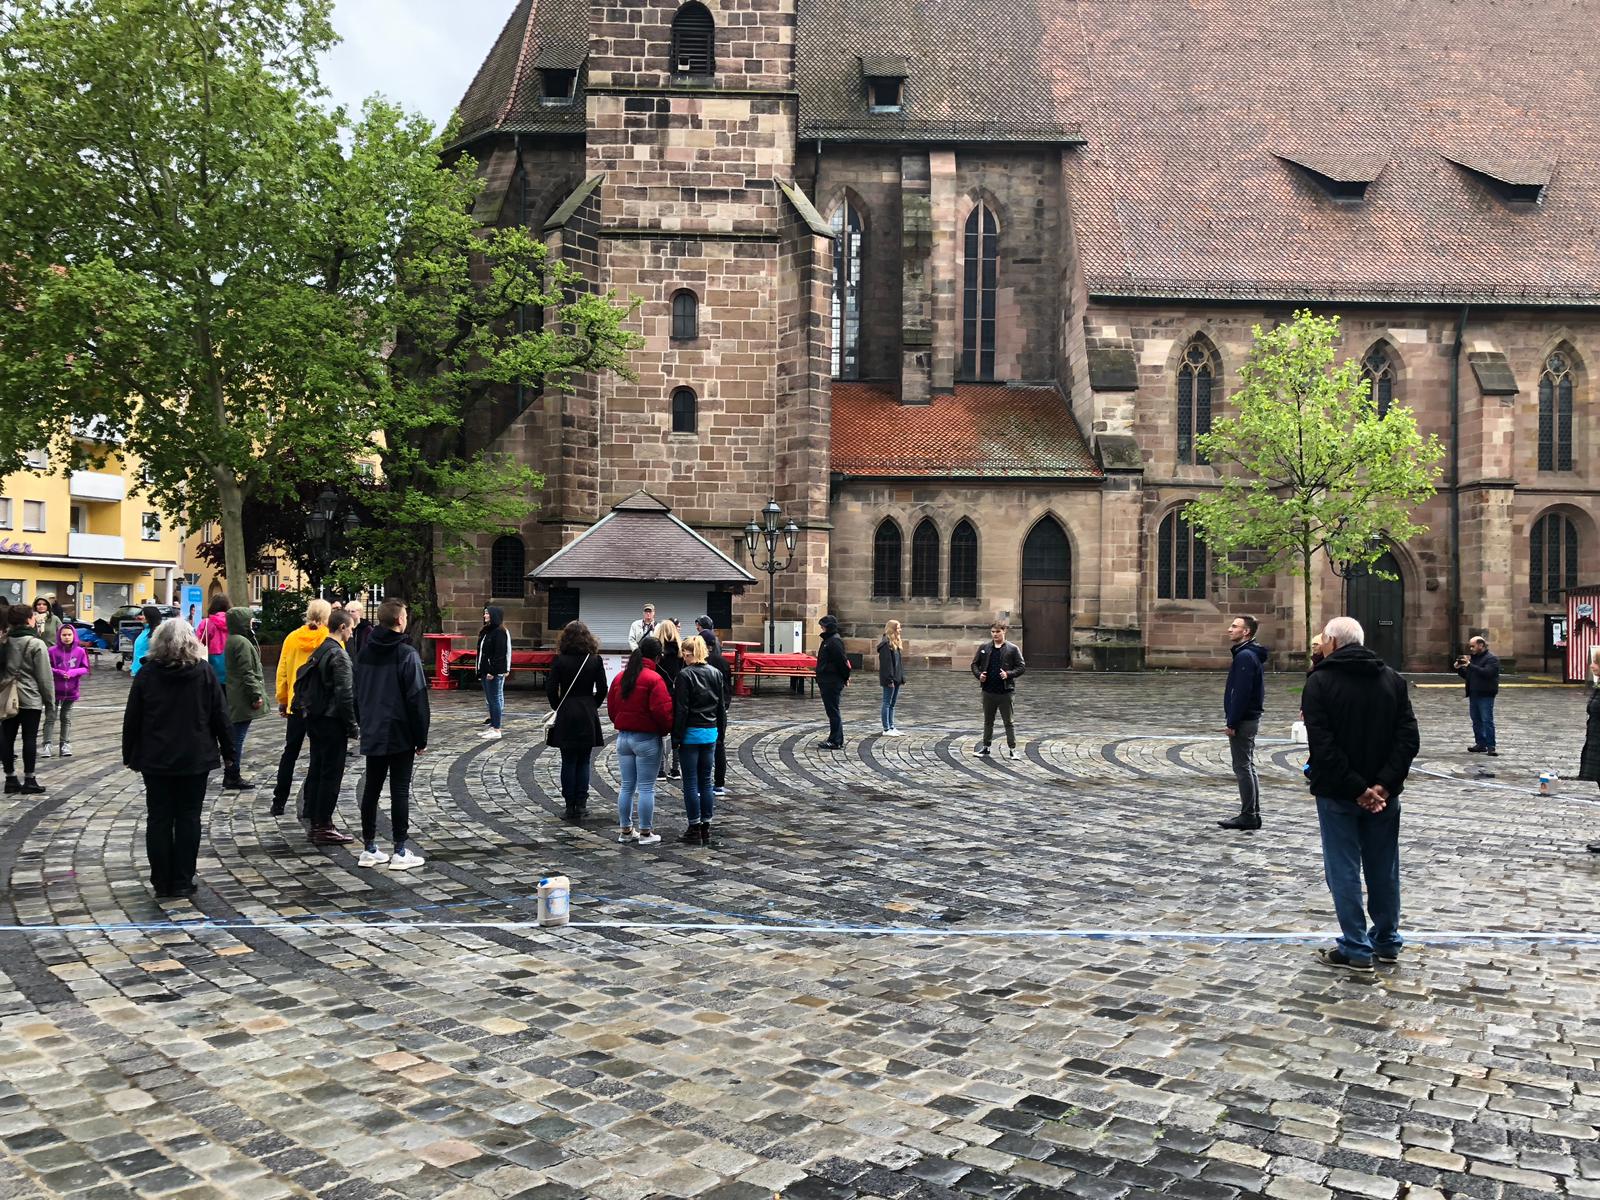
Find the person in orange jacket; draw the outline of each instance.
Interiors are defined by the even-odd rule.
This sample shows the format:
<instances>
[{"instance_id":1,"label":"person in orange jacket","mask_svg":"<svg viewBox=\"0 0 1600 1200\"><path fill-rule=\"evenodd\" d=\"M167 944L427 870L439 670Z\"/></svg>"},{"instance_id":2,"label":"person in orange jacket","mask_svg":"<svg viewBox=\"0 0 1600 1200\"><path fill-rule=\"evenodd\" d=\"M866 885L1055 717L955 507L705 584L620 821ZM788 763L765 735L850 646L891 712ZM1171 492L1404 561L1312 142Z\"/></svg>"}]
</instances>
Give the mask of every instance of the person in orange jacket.
<instances>
[{"instance_id":1,"label":"person in orange jacket","mask_svg":"<svg viewBox=\"0 0 1600 1200\"><path fill-rule=\"evenodd\" d=\"M299 670L327 637L327 622L332 606L324 599L313 599L307 606L304 626L289 633L284 639L276 671L276 697L279 715L287 720L285 747L279 763L271 810L272 815L282 815L286 810L295 767L306 738L307 729L305 719L291 714L295 678Z\"/></svg>"}]
</instances>

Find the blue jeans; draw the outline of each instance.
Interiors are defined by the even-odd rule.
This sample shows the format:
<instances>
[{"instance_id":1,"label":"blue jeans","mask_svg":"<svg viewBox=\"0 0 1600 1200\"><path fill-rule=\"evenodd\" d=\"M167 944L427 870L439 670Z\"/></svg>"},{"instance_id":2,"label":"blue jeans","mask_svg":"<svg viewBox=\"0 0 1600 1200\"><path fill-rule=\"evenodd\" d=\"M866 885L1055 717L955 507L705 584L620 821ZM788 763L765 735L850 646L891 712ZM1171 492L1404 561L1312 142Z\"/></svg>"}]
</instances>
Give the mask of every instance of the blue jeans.
<instances>
[{"instance_id":1,"label":"blue jeans","mask_svg":"<svg viewBox=\"0 0 1600 1200\"><path fill-rule=\"evenodd\" d=\"M618 795L619 829L634 827L646 831L653 830L656 779L662 756L662 741L658 735L618 730L617 741L621 785ZM634 824L632 814L635 795L637 795L638 821Z\"/></svg>"},{"instance_id":2,"label":"blue jeans","mask_svg":"<svg viewBox=\"0 0 1600 1200\"><path fill-rule=\"evenodd\" d=\"M482 684L487 704L491 727L498 730L501 726L504 708L504 699L505 677L501 675L491 679L483 679Z\"/></svg>"},{"instance_id":3,"label":"blue jeans","mask_svg":"<svg viewBox=\"0 0 1600 1200\"><path fill-rule=\"evenodd\" d=\"M242 771L242 755L247 735L251 726L251 721L233 722L234 758L234 769L236 774Z\"/></svg>"},{"instance_id":4,"label":"blue jeans","mask_svg":"<svg viewBox=\"0 0 1600 1200\"><path fill-rule=\"evenodd\" d=\"M1317 798L1326 879L1341 929L1337 947L1353 961L1370 961L1375 952L1398 953L1404 943L1399 932L1400 908L1400 883L1398 837L1400 810L1399 801L1392 798L1380 814L1367 813L1353 801ZM1366 882L1367 904L1372 924L1368 929L1362 901L1363 874Z\"/></svg>"},{"instance_id":5,"label":"blue jeans","mask_svg":"<svg viewBox=\"0 0 1600 1200\"><path fill-rule=\"evenodd\" d=\"M889 730L895 728L894 719L894 711L900 689L900 685L888 685L883 687L883 696L881 710L881 722L884 730Z\"/></svg>"},{"instance_id":6,"label":"blue jeans","mask_svg":"<svg viewBox=\"0 0 1600 1200\"><path fill-rule=\"evenodd\" d=\"M691 825L712 822L714 807L713 774L716 744L686 744L681 745L680 757L687 824Z\"/></svg>"},{"instance_id":7,"label":"blue jeans","mask_svg":"<svg viewBox=\"0 0 1600 1200\"><path fill-rule=\"evenodd\" d=\"M1471 696L1469 700L1469 709L1474 735L1474 744L1489 749L1497 749L1494 716L1495 696Z\"/></svg>"}]
</instances>

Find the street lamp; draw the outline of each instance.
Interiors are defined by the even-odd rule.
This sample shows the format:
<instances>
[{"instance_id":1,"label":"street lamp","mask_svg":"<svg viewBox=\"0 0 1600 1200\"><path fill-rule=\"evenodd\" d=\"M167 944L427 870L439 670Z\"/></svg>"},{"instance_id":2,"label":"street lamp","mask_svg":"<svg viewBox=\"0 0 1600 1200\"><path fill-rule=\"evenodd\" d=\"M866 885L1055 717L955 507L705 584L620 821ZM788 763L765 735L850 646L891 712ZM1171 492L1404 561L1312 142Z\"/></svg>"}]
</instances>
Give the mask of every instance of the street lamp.
<instances>
[{"instance_id":1,"label":"street lamp","mask_svg":"<svg viewBox=\"0 0 1600 1200\"><path fill-rule=\"evenodd\" d=\"M331 570L334 562L333 545L336 528L342 527L343 536L348 538L361 522L355 512L347 509L341 521L337 521L340 497L331 489L325 489L317 498L307 519L307 530L313 541L321 541L323 545L323 576L319 581L319 598L324 596L326 589L326 573Z\"/></svg>"},{"instance_id":2,"label":"street lamp","mask_svg":"<svg viewBox=\"0 0 1600 1200\"><path fill-rule=\"evenodd\" d=\"M788 569L792 562L800 528L792 520L784 521L782 510L775 499L769 501L760 514L763 523L752 522L745 527L745 544L753 565L767 573L769 577L769 595L767 648L769 653L776 651L775 588L776 574ZM777 555L780 536L786 548L786 556L779 562ZM758 546L765 543L765 563L757 557Z\"/></svg>"}]
</instances>

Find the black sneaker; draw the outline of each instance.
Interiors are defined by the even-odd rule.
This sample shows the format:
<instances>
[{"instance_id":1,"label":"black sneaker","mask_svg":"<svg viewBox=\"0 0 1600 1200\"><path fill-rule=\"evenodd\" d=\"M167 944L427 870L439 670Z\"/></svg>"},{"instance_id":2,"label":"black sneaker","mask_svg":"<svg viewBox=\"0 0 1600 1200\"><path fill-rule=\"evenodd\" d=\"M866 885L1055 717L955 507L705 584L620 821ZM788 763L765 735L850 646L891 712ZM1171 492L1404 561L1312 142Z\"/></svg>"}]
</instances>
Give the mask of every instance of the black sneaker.
<instances>
[{"instance_id":1,"label":"black sneaker","mask_svg":"<svg viewBox=\"0 0 1600 1200\"><path fill-rule=\"evenodd\" d=\"M679 844L688 845L701 845L701 826L697 824L692 824L687 826L677 840Z\"/></svg>"},{"instance_id":2,"label":"black sneaker","mask_svg":"<svg viewBox=\"0 0 1600 1200\"><path fill-rule=\"evenodd\" d=\"M1375 959L1377 963L1384 965L1396 965L1400 959L1400 950L1379 950L1375 952Z\"/></svg>"},{"instance_id":3,"label":"black sneaker","mask_svg":"<svg viewBox=\"0 0 1600 1200\"><path fill-rule=\"evenodd\" d=\"M1348 970L1359 976L1372 976L1374 968L1371 960L1364 961L1352 959L1336 948L1323 948L1316 951L1316 956L1323 964Z\"/></svg>"},{"instance_id":4,"label":"black sneaker","mask_svg":"<svg viewBox=\"0 0 1600 1200\"><path fill-rule=\"evenodd\" d=\"M1589 853L1600 854L1600 841L1589 843L1586 848Z\"/></svg>"},{"instance_id":5,"label":"black sneaker","mask_svg":"<svg viewBox=\"0 0 1600 1200\"><path fill-rule=\"evenodd\" d=\"M1480 745L1472 745L1467 750L1468 753L1487 753L1487 748Z\"/></svg>"},{"instance_id":6,"label":"black sneaker","mask_svg":"<svg viewBox=\"0 0 1600 1200\"><path fill-rule=\"evenodd\" d=\"M843 749L842 743L836 743L829 741L825 741L822 743L818 744L817 748L822 750L835 751Z\"/></svg>"},{"instance_id":7,"label":"black sneaker","mask_svg":"<svg viewBox=\"0 0 1600 1200\"><path fill-rule=\"evenodd\" d=\"M987 757L991 756L991 748L986 742L985 744L980 744L975 753L977 757Z\"/></svg>"},{"instance_id":8,"label":"black sneaker","mask_svg":"<svg viewBox=\"0 0 1600 1200\"><path fill-rule=\"evenodd\" d=\"M4 794L20 794L23 789L20 781L17 777L8 775L5 779L4 790Z\"/></svg>"},{"instance_id":9,"label":"black sneaker","mask_svg":"<svg viewBox=\"0 0 1600 1200\"><path fill-rule=\"evenodd\" d=\"M1498 757L1498 751L1493 748L1488 748L1485 752L1488 757Z\"/></svg>"},{"instance_id":10,"label":"black sneaker","mask_svg":"<svg viewBox=\"0 0 1600 1200\"><path fill-rule=\"evenodd\" d=\"M1227 830L1256 831L1262 827L1262 822L1259 816L1248 816L1242 813L1235 817L1217 822L1218 827Z\"/></svg>"},{"instance_id":11,"label":"black sneaker","mask_svg":"<svg viewBox=\"0 0 1600 1200\"><path fill-rule=\"evenodd\" d=\"M37 779L33 776L27 776L24 781L20 790L22 794L35 795L41 795L46 794L46 789L38 783Z\"/></svg>"}]
</instances>

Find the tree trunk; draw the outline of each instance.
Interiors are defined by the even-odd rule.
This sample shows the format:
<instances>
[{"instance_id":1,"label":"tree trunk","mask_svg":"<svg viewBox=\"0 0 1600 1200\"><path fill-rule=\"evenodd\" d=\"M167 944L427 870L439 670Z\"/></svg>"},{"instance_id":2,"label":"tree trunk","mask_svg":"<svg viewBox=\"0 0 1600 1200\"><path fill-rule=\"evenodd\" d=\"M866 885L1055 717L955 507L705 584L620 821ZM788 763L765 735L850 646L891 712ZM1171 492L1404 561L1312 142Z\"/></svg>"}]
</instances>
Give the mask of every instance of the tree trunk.
<instances>
[{"instance_id":1,"label":"tree trunk","mask_svg":"<svg viewBox=\"0 0 1600 1200\"><path fill-rule=\"evenodd\" d=\"M1312 586L1311 575L1314 552L1308 541L1303 540L1301 548L1302 552L1304 615L1304 652L1307 657L1307 666L1309 670L1312 639Z\"/></svg>"},{"instance_id":2,"label":"tree trunk","mask_svg":"<svg viewBox=\"0 0 1600 1200\"><path fill-rule=\"evenodd\" d=\"M248 601L249 566L243 526L243 493L235 474L225 468L218 468L216 475L225 560L224 575L231 607L241 605Z\"/></svg>"},{"instance_id":3,"label":"tree trunk","mask_svg":"<svg viewBox=\"0 0 1600 1200\"><path fill-rule=\"evenodd\" d=\"M424 527L413 531L415 551L391 576L385 584L385 596L405 599L408 607L408 634L415 640L427 633L442 632L442 623L437 591L436 564L434 550L434 530L430 527Z\"/></svg>"}]
</instances>

